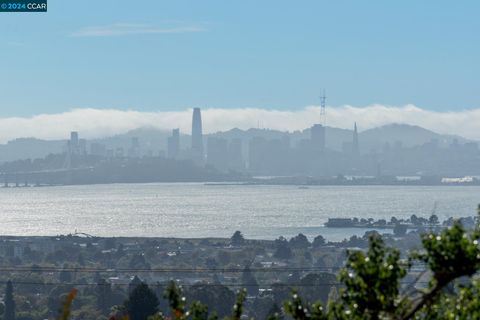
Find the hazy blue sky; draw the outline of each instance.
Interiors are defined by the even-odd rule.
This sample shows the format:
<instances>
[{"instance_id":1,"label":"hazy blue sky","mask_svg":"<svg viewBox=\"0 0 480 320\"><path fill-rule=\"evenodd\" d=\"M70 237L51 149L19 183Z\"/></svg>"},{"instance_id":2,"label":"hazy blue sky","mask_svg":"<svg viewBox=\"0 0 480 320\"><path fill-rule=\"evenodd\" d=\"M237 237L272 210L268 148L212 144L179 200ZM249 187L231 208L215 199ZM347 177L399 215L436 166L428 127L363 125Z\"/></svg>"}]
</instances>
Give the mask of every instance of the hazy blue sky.
<instances>
[{"instance_id":1,"label":"hazy blue sky","mask_svg":"<svg viewBox=\"0 0 480 320\"><path fill-rule=\"evenodd\" d=\"M228 108L253 107L295 110L317 103L321 87L327 88L330 106L346 105L363 106L375 103L398 106L411 103L423 108L439 111L480 108L480 18L480 1L441 1L437 0L369 1L279 1L224 1L193 1L49 0L49 13L0 13L0 117L62 112L75 108L110 108L149 111L182 110L192 106Z\"/></svg>"}]
</instances>

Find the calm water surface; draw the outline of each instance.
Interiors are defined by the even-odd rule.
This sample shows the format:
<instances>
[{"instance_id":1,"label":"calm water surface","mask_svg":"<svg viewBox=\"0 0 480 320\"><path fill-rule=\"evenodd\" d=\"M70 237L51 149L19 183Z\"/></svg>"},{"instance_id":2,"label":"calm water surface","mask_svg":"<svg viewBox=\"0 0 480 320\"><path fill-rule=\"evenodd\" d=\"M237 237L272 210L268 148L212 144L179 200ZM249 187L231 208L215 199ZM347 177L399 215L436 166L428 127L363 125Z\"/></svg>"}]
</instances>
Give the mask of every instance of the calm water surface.
<instances>
[{"instance_id":1,"label":"calm water surface","mask_svg":"<svg viewBox=\"0 0 480 320\"><path fill-rule=\"evenodd\" d=\"M480 200L480 187L452 187L344 186L322 186L300 189L295 186L210 186L202 184L127 184L33 188L12 188L0 190L0 235L52 235L72 233L76 231L99 236L228 237L236 230L241 230L248 238L273 239L281 235L289 237L302 232L310 237L321 234L328 239L338 241L355 233L362 234L366 230L330 229L322 227L329 217L368 217L388 219L392 216L407 218L413 214L426 217L430 215L436 201L436 214L442 219L451 216L473 216L476 212L476 207Z\"/></svg>"}]
</instances>

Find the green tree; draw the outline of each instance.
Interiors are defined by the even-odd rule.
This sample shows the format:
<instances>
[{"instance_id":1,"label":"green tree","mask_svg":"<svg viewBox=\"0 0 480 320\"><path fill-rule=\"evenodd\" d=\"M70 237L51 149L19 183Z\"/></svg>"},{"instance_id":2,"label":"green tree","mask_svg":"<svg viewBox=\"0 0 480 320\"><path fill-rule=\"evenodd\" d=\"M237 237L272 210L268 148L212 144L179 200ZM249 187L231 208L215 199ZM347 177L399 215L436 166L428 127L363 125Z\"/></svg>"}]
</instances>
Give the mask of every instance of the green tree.
<instances>
[{"instance_id":1,"label":"green tree","mask_svg":"<svg viewBox=\"0 0 480 320\"><path fill-rule=\"evenodd\" d=\"M310 246L310 242L308 240L306 236L301 233L298 234L298 235L290 239L289 243L292 248L303 248L301 249L307 248Z\"/></svg>"},{"instance_id":2,"label":"green tree","mask_svg":"<svg viewBox=\"0 0 480 320\"><path fill-rule=\"evenodd\" d=\"M245 244L245 240L243 235L240 231L236 231L232 236L230 240L231 240L231 244L234 246L241 246Z\"/></svg>"},{"instance_id":3,"label":"green tree","mask_svg":"<svg viewBox=\"0 0 480 320\"><path fill-rule=\"evenodd\" d=\"M439 219L437 215L433 214L432 214L429 219L429 223L433 225L435 225L439 223Z\"/></svg>"},{"instance_id":4,"label":"green tree","mask_svg":"<svg viewBox=\"0 0 480 320\"><path fill-rule=\"evenodd\" d=\"M228 316L235 301L235 296L234 292L227 287L222 285L216 285L214 286L206 284L196 284L189 288L189 289L185 294L189 302L190 301L196 301L200 302L205 305L211 310L215 310L220 318Z\"/></svg>"},{"instance_id":5,"label":"green tree","mask_svg":"<svg viewBox=\"0 0 480 320\"><path fill-rule=\"evenodd\" d=\"M396 305L399 293L400 281L406 274L408 270L399 263L400 259L400 254L398 250L386 247L381 237L377 235L373 235L370 239L369 249L367 253L360 251L351 252L348 257L346 267L340 272L339 279L344 284L345 288L341 290L341 304L334 307L335 317L341 319L345 316L352 319L369 319L376 320L384 317L388 314L395 313Z\"/></svg>"},{"instance_id":6,"label":"green tree","mask_svg":"<svg viewBox=\"0 0 480 320\"><path fill-rule=\"evenodd\" d=\"M275 240L275 248L274 257L280 259L286 259L284 260L290 259L294 256L293 255L292 251L289 246L288 242L285 238L281 237L279 239Z\"/></svg>"},{"instance_id":7,"label":"green tree","mask_svg":"<svg viewBox=\"0 0 480 320\"><path fill-rule=\"evenodd\" d=\"M325 239L322 235L318 235L318 236L314 238L312 245L314 248L318 248L324 246L326 244L326 240Z\"/></svg>"},{"instance_id":8,"label":"green tree","mask_svg":"<svg viewBox=\"0 0 480 320\"><path fill-rule=\"evenodd\" d=\"M404 236L406 235L407 229L407 225L399 223L396 223L393 230L394 235L399 237Z\"/></svg>"},{"instance_id":9,"label":"green tree","mask_svg":"<svg viewBox=\"0 0 480 320\"><path fill-rule=\"evenodd\" d=\"M109 310L111 306L110 301L111 301L112 293L111 284L106 281L105 279L101 278L99 280L95 289L95 293L97 304L97 308L103 312L105 313Z\"/></svg>"},{"instance_id":10,"label":"green tree","mask_svg":"<svg viewBox=\"0 0 480 320\"><path fill-rule=\"evenodd\" d=\"M305 301L294 291L291 300L284 304L284 311L294 319L299 320L327 320L328 318L323 307L320 303L315 303L311 304Z\"/></svg>"},{"instance_id":11,"label":"green tree","mask_svg":"<svg viewBox=\"0 0 480 320\"><path fill-rule=\"evenodd\" d=\"M332 286L334 286L338 283L335 274L327 273L323 272L321 273L310 273L304 277L299 281L299 294L304 298L310 301L321 301L322 303L326 303L328 299L328 295Z\"/></svg>"},{"instance_id":12,"label":"green tree","mask_svg":"<svg viewBox=\"0 0 480 320\"><path fill-rule=\"evenodd\" d=\"M131 292L128 299L125 303L125 306L130 320L147 320L149 316L151 316L158 312L159 301L157 297L153 291L149 288L147 284L141 283Z\"/></svg>"},{"instance_id":13,"label":"green tree","mask_svg":"<svg viewBox=\"0 0 480 320\"><path fill-rule=\"evenodd\" d=\"M274 302L267 315L267 319L275 319L280 320L284 319L282 309Z\"/></svg>"},{"instance_id":14,"label":"green tree","mask_svg":"<svg viewBox=\"0 0 480 320\"><path fill-rule=\"evenodd\" d=\"M4 316L4 320L15 320L15 303L13 293L13 285L11 281L9 280L6 285L5 295L4 299L5 309Z\"/></svg>"},{"instance_id":15,"label":"green tree","mask_svg":"<svg viewBox=\"0 0 480 320\"><path fill-rule=\"evenodd\" d=\"M142 283L142 281L139 277L135 275L133 279L130 282L128 286L128 292L129 294ZM101 279L99 275L99 279L98 277L97 281L98 283Z\"/></svg>"},{"instance_id":16,"label":"green tree","mask_svg":"<svg viewBox=\"0 0 480 320\"><path fill-rule=\"evenodd\" d=\"M59 281L63 283L67 283L72 281L72 273L70 270L71 268L66 264L64 264L62 269L59 274Z\"/></svg>"},{"instance_id":17,"label":"green tree","mask_svg":"<svg viewBox=\"0 0 480 320\"><path fill-rule=\"evenodd\" d=\"M166 288L164 297L168 300L170 308L170 317L167 319L182 320L208 320L206 319L214 320L218 320L214 313L209 319L208 314L208 307L200 302L196 301L188 308L185 297L181 288L177 285L175 281L171 281ZM164 320L165 318L162 313L158 313L152 317L148 320Z\"/></svg>"},{"instance_id":18,"label":"green tree","mask_svg":"<svg viewBox=\"0 0 480 320\"><path fill-rule=\"evenodd\" d=\"M259 287L258 283L256 279L249 266L245 266L245 267L242 273L242 285L246 287L247 291L247 292L250 296L254 296L258 295Z\"/></svg>"}]
</instances>

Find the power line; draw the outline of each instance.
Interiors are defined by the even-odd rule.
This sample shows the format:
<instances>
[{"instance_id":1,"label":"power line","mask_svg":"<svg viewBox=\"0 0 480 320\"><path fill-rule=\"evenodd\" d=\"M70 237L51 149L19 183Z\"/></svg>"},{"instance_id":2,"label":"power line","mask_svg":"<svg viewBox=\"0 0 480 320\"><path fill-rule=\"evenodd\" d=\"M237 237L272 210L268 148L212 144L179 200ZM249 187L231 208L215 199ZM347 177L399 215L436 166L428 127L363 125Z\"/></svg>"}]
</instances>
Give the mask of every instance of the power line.
<instances>
[{"instance_id":1,"label":"power line","mask_svg":"<svg viewBox=\"0 0 480 320\"><path fill-rule=\"evenodd\" d=\"M342 282L325 282L323 283L314 283L306 284L298 283L294 284L282 283L256 284L231 284L209 283L183 284L179 284L180 287L191 287L195 286L216 287L235 287L239 288L248 287L258 287L262 288L269 287L271 288L276 287L296 288L298 287L313 287L336 286L343 286ZM38 282L22 281L18 282L12 281L13 286L20 285L27 285L50 286L63 286L67 287L70 286L74 287L103 286L129 286L131 283L116 283L114 284L106 282L100 283L65 283L43 282ZM412 281L406 281L398 283L408 285L415 284L428 284L428 281L410 282ZM164 285L167 283L154 282L146 283L148 282L142 282L150 286ZM7 281L0 281L0 284L5 285L7 284Z\"/></svg>"},{"instance_id":2,"label":"power line","mask_svg":"<svg viewBox=\"0 0 480 320\"><path fill-rule=\"evenodd\" d=\"M4 267L0 266L0 272L29 272L34 273L57 272L99 273L240 273L246 270L257 273L280 272L323 272L342 269L339 267L334 267L330 268L324 267L292 267L264 268L254 267L246 269L244 268L165 268L101 268L75 267L48 267L26 266L11 267L5 266ZM411 267L424 267L426 264L415 264Z\"/></svg>"},{"instance_id":3,"label":"power line","mask_svg":"<svg viewBox=\"0 0 480 320\"><path fill-rule=\"evenodd\" d=\"M57 272L67 271L68 272L93 273L101 272L108 273L133 273L137 272L141 273L145 272L146 273L240 273L246 270L253 272L281 272L310 271L312 272L317 271L326 271L335 270L340 268L268 268L247 268L249 269L241 268L186 268L182 269L176 268L154 268L150 269L130 268L84 268L68 267L64 268L56 267L39 267L41 268L33 267L14 267L4 268L0 267L0 272L29 272L34 273Z\"/></svg>"}]
</instances>

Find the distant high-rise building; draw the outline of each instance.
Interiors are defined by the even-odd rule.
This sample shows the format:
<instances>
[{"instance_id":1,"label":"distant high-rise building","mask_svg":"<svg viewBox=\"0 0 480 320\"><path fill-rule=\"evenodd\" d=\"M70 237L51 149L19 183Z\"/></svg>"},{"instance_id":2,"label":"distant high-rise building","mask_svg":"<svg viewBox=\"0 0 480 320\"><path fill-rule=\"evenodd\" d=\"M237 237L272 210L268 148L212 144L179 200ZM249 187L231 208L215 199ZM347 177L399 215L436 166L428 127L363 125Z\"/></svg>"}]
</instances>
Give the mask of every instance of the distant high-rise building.
<instances>
[{"instance_id":1,"label":"distant high-rise building","mask_svg":"<svg viewBox=\"0 0 480 320\"><path fill-rule=\"evenodd\" d=\"M228 167L230 170L242 172L245 170L245 163L243 158L242 149L242 140L238 138L235 138L230 141L228 148Z\"/></svg>"},{"instance_id":2,"label":"distant high-rise building","mask_svg":"<svg viewBox=\"0 0 480 320\"><path fill-rule=\"evenodd\" d=\"M312 146L315 150L319 150L323 152L325 149L325 144L326 138L325 127L320 124L316 124L311 127L311 138Z\"/></svg>"},{"instance_id":3,"label":"distant high-rise building","mask_svg":"<svg viewBox=\"0 0 480 320\"><path fill-rule=\"evenodd\" d=\"M359 145L358 134L357 125L355 121L354 126L353 138L352 145L352 151L354 156L358 156L360 152L359 149Z\"/></svg>"},{"instance_id":4,"label":"distant high-rise building","mask_svg":"<svg viewBox=\"0 0 480 320\"><path fill-rule=\"evenodd\" d=\"M249 142L249 164L248 169L251 173L263 175L275 175L281 172L284 174L290 174L288 172L292 157L291 156L290 140L285 135L275 139L267 140L262 137L254 136Z\"/></svg>"},{"instance_id":5,"label":"distant high-rise building","mask_svg":"<svg viewBox=\"0 0 480 320\"><path fill-rule=\"evenodd\" d=\"M115 150L115 155L113 155L117 158L123 158L125 153L123 147L117 147Z\"/></svg>"},{"instance_id":6,"label":"distant high-rise building","mask_svg":"<svg viewBox=\"0 0 480 320\"><path fill-rule=\"evenodd\" d=\"M70 139L67 143L68 152L71 154L78 154L82 153L82 148L84 143L86 147L86 141L82 139L82 140L79 139L79 135L78 132L72 131L70 134ZM83 144L81 145L80 146L80 141Z\"/></svg>"},{"instance_id":7,"label":"distant high-rise building","mask_svg":"<svg viewBox=\"0 0 480 320\"><path fill-rule=\"evenodd\" d=\"M248 164L248 168L250 172L263 172L265 168L266 159L267 140L262 137L254 136L249 142L249 151Z\"/></svg>"},{"instance_id":8,"label":"distant high-rise building","mask_svg":"<svg viewBox=\"0 0 480 320\"><path fill-rule=\"evenodd\" d=\"M70 138L70 142L71 146L76 147L78 144L79 140L79 136L78 132L73 131L72 133L71 131Z\"/></svg>"},{"instance_id":9,"label":"distant high-rise building","mask_svg":"<svg viewBox=\"0 0 480 320\"><path fill-rule=\"evenodd\" d=\"M172 136L168 137L167 144L167 154L168 158L174 159L178 158L180 151L180 133L179 129L173 129L172 132Z\"/></svg>"},{"instance_id":10,"label":"distant high-rise building","mask_svg":"<svg viewBox=\"0 0 480 320\"><path fill-rule=\"evenodd\" d=\"M211 165L221 171L227 170L228 164L228 145L226 139L213 137L209 137L207 143L207 164Z\"/></svg>"},{"instance_id":11,"label":"distant high-rise building","mask_svg":"<svg viewBox=\"0 0 480 320\"><path fill-rule=\"evenodd\" d=\"M90 145L90 153L95 156L105 157L107 154L107 152L106 145L101 143L95 142Z\"/></svg>"},{"instance_id":12,"label":"distant high-rise building","mask_svg":"<svg viewBox=\"0 0 480 320\"><path fill-rule=\"evenodd\" d=\"M200 165L204 165L204 151L203 140L202 125L201 112L200 108L194 108L193 112L192 123L192 141L191 150L192 160L196 163Z\"/></svg>"},{"instance_id":13,"label":"distant high-rise building","mask_svg":"<svg viewBox=\"0 0 480 320\"><path fill-rule=\"evenodd\" d=\"M78 153L82 155L86 155L87 151L87 140L85 139L80 139L78 140L77 153Z\"/></svg>"},{"instance_id":14,"label":"distant high-rise building","mask_svg":"<svg viewBox=\"0 0 480 320\"><path fill-rule=\"evenodd\" d=\"M140 142L138 137L132 137L131 139L131 143L130 147L128 151L128 156L132 158L135 158L140 156Z\"/></svg>"},{"instance_id":15,"label":"distant high-rise building","mask_svg":"<svg viewBox=\"0 0 480 320\"><path fill-rule=\"evenodd\" d=\"M115 150L113 149L107 149L106 152L106 157L109 158L113 158L115 155Z\"/></svg>"}]
</instances>

